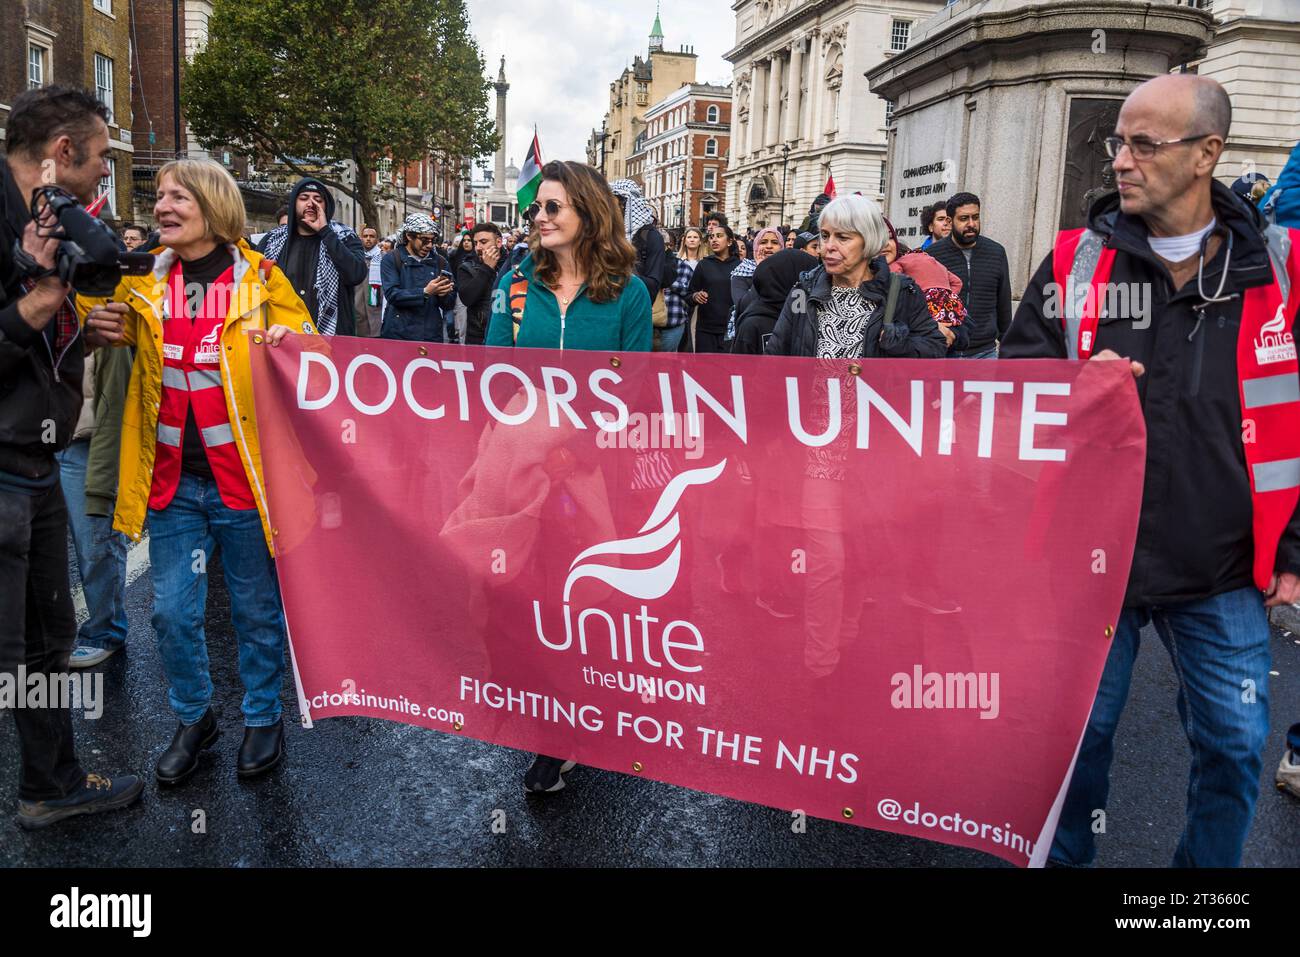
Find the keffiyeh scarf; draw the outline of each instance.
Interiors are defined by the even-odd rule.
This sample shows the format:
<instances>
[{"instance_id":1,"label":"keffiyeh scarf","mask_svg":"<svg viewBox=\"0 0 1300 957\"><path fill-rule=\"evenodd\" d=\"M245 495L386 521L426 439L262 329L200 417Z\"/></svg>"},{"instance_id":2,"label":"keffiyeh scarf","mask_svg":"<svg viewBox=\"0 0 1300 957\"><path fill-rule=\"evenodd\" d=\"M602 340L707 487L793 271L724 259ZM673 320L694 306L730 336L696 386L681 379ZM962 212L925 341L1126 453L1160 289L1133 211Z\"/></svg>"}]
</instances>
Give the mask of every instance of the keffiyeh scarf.
<instances>
[{"instance_id":1,"label":"keffiyeh scarf","mask_svg":"<svg viewBox=\"0 0 1300 957\"><path fill-rule=\"evenodd\" d=\"M337 328L339 304L339 277L331 257L322 249L318 258L314 286L316 293L318 315L314 317L319 333L326 335L335 335ZM287 223L271 231L266 240L266 257L278 261L286 246L289 234L289 227ZM327 225L342 242L353 232L350 228L331 220Z\"/></svg>"}]
</instances>

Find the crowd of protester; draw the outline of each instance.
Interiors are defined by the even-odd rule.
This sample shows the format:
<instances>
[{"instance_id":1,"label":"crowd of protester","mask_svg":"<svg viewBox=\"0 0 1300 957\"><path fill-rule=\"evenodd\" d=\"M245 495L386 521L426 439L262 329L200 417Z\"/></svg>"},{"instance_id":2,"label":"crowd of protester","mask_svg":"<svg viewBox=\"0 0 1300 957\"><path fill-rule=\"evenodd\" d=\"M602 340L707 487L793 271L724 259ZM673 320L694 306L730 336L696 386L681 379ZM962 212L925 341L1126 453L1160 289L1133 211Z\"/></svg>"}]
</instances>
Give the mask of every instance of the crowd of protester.
<instances>
[{"instance_id":1,"label":"crowd of protester","mask_svg":"<svg viewBox=\"0 0 1300 957\"><path fill-rule=\"evenodd\" d=\"M368 224L357 233L333 219L335 199L322 181L306 177L291 190L276 226L251 242L239 189L225 168L206 160L176 160L159 170L153 226L122 225L123 246L156 254L153 273L125 278L111 297L80 298L48 271L54 248L29 217L27 197L51 162L66 189L88 202L98 185L107 143L104 108L91 95L51 86L19 95L10 113L0 187L5 197L0 369L8 392L0 417L0 648L4 670L95 667L125 645L125 548L148 524L156 635L178 728L154 771L160 784L185 781L218 734L204 634L206 577L191 575L192 554L219 544L226 568L244 692L239 774L250 778L272 769L284 754L279 692L284 666L284 634L250 382L248 338L221 312L219 290L247 292L272 346L297 333L505 347L869 359L1126 358L1132 365L1147 416L1149 465L1133 577L1052 849L1057 864L1089 864L1094 853L1090 814L1105 806L1113 740L1142 626L1153 621L1179 672L1179 705L1193 757L1187 828L1174 860L1182 865L1238 864L1258 791L1269 709L1241 709L1237 686L1248 677L1266 703L1269 671L1267 607L1300 599L1300 513L1269 525L1274 553L1258 557L1262 524L1251 525L1252 485L1241 463L1236 330L1246 319L1242 293L1273 280L1269 220L1296 208L1298 156L1275 188L1253 179L1242 193L1212 179L1231 122L1227 97L1214 81L1175 74L1144 83L1127 100L1108 144L1120 187L1091 206L1087 234L1114 251L1113 275L1157 288L1153 336L1133 324L1105 321L1081 349L1044 301L1068 250L1060 244L1037 268L1014 314L1007 251L983 232L981 197L963 189L922 211L923 243L911 250L875 201L860 194L817 197L803 222L739 229L718 211L683 229L663 229L633 180L609 182L588 164L551 161L519 229L483 223L445 237L429 214L412 212L390 238ZM23 750L18 819L28 828L132 802L144 786L136 776L85 773L73 748L71 717L67 711L15 712ZM830 563L810 576L805 664L819 678L833 671L856 584ZM785 526L810 528L855 506L834 448L809 473L802 508ZM63 550L69 523L90 615L78 630L72 617ZM524 781L533 793L562 789L571 759L538 755ZM1300 725L1291 728L1277 783L1300 797ZM795 616L795 598L773 585L755 599L775 619ZM46 271L21 275L10 250L15 244ZM931 614L953 613L940 597L915 596ZM717 560L724 592L738 573L724 554ZM53 408L57 442L36 434ZM562 460L546 464L554 475L580 466ZM1252 565L1272 576L1261 588Z\"/></svg>"}]
</instances>

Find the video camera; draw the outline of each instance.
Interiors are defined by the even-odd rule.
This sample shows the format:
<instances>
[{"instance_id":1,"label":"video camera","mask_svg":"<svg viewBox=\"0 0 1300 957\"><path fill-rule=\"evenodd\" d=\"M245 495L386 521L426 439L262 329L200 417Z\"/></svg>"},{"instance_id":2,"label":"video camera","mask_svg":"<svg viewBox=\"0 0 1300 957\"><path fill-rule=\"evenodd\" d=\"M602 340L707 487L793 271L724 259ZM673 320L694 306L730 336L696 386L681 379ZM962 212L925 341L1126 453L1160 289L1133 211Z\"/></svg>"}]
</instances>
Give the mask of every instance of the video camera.
<instances>
[{"instance_id":1,"label":"video camera","mask_svg":"<svg viewBox=\"0 0 1300 957\"><path fill-rule=\"evenodd\" d=\"M53 269L44 269L22 249L21 240L16 240L14 254L16 263L28 277L38 279L54 274L81 294L100 297L112 295L123 275L146 275L152 270L155 256L148 253L130 253L120 248L117 238L107 225L89 213L72 194L55 185L44 185L33 192L30 212L40 235L60 240Z\"/></svg>"}]
</instances>

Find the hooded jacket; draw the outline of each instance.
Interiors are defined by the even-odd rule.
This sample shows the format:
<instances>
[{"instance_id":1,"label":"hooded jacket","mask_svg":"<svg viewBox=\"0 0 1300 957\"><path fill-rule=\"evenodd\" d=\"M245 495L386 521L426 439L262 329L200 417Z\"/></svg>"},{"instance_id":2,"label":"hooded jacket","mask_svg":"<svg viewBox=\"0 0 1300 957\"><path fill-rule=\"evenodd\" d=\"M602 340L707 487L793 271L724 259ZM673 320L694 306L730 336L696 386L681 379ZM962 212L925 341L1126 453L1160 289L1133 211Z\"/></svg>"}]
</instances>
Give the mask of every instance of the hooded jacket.
<instances>
[{"instance_id":1,"label":"hooded jacket","mask_svg":"<svg viewBox=\"0 0 1300 957\"><path fill-rule=\"evenodd\" d=\"M899 276L900 287L892 323L884 324L883 319L891 274L884 256L879 256L871 262L872 278L861 284L858 291L865 303L874 311L863 329L863 357L942 358L947 351L947 343L927 307L924 295L914 281L905 276ZM764 352L769 355L816 357L820 312L831 297L832 279L821 264L802 275L787 298Z\"/></svg>"},{"instance_id":2,"label":"hooded jacket","mask_svg":"<svg viewBox=\"0 0 1300 957\"><path fill-rule=\"evenodd\" d=\"M1212 297L1222 281L1224 302L1205 303L1195 276L1177 291L1167 269L1150 248L1145 222L1120 211L1118 194L1103 195L1089 210L1088 228L1102 235L1116 254L1110 278L1111 288L1138 292L1126 297L1112 296L1098 324L1094 353L1109 349L1146 365L1136 384L1147 427L1146 472L1137 540L1125 603L1129 607L1198 600L1253 584L1252 498L1242 443L1243 419L1236 356L1244 290L1273 281L1260 212L1239 201L1228 188L1216 182L1211 185L1213 210L1223 239L1215 256L1205 264L1202 288ZM1068 357L1062 323L1046 300L1054 280L1051 253L1033 276L1000 351L1003 358ZM1292 519L1278 547L1277 569L1300 574L1300 513ZM1232 250L1228 257L1226 234L1231 232ZM1296 316L1287 317L1293 332Z\"/></svg>"},{"instance_id":3,"label":"hooded jacket","mask_svg":"<svg viewBox=\"0 0 1300 957\"><path fill-rule=\"evenodd\" d=\"M733 352L739 354L762 355L767 340L772 334L779 316L790 293L802 274L806 273L818 266L818 259L800 250L784 250L770 256L757 266L753 279L753 297L737 318L737 332Z\"/></svg>"},{"instance_id":4,"label":"hooded jacket","mask_svg":"<svg viewBox=\"0 0 1300 957\"><path fill-rule=\"evenodd\" d=\"M295 249L300 243L319 241L319 254L330 258L338 277L337 316L334 335L356 336L354 303L356 286L368 279L369 265L361 239L351 229L333 220L336 205L332 195L317 179L306 177L295 185L288 199L289 218L286 225L269 231L257 246L257 252L267 255L269 250L283 244L275 259L307 307L314 323L320 324L320 306L316 281L316 263L304 264ZM304 237L298 234L297 198L308 187L323 194L325 202L326 226L314 237Z\"/></svg>"},{"instance_id":5,"label":"hooded jacket","mask_svg":"<svg viewBox=\"0 0 1300 957\"><path fill-rule=\"evenodd\" d=\"M52 343L56 318L51 320L44 333L33 330L18 313L18 301L25 295L12 252L30 218L28 201L21 196L4 159L0 158L0 471L28 481L47 479L56 469L54 454L70 443L83 401L82 388L84 349L80 333L55 354ZM54 424L53 442L49 441L47 422Z\"/></svg>"}]
</instances>

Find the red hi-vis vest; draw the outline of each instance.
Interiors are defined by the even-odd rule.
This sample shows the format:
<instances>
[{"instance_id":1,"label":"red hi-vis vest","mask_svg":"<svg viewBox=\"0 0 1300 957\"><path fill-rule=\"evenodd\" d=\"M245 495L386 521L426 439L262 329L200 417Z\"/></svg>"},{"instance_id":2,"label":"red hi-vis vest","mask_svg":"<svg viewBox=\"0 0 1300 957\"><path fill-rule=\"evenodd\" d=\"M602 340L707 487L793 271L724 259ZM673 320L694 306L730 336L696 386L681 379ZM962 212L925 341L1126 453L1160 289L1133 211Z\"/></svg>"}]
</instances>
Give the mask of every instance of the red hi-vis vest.
<instances>
[{"instance_id":1,"label":"red hi-vis vest","mask_svg":"<svg viewBox=\"0 0 1300 957\"><path fill-rule=\"evenodd\" d=\"M181 471L182 445L188 410L192 410L222 502L231 509L250 510L257 506L234 437L222 384L221 337L233 288L233 266L225 271L209 288L192 321L188 313L182 269L179 259L171 270L164 326L162 389L158 420L154 470L148 507L155 509L165 508L175 495Z\"/></svg>"},{"instance_id":2,"label":"red hi-vis vest","mask_svg":"<svg viewBox=\"0 0 1300 957\"><path fill-rule=\"evenodd\" d=\"M1275 281L1247 290L1243 297L1237 356L1244 452L1252 491L1254 551L1253 577L1258 588L1268 590L1275 570L1277 546L1300 501L1300 371L1291 323L1300 308L1300 257L1300 231L1270 225L1264 232ZM1089 359L1096 346L1097 330L1116 253L1095 231L1081 229L1060 232L1054 251L1053 270L1060 300L1068 354L1071 359Z\"/></svg>"}]
</instances>

